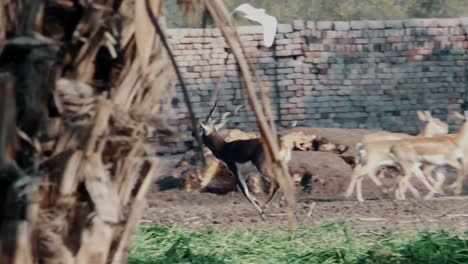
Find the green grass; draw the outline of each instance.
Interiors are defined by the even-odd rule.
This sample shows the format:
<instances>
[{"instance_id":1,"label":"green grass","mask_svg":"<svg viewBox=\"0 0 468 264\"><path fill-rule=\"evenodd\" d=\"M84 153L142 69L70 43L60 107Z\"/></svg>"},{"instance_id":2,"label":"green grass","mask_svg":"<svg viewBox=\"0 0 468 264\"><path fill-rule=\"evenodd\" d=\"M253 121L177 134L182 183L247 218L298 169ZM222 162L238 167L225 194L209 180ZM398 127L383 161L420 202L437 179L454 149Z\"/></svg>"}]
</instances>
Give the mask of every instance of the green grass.
<instances>
[{"instance_id":1,"label":"green grass","mask_svg":"<svg viewBox=\"0 0 468 264\"><path fill-rule=\"evenodd\" d=\"M468 263L468 232L462 233L454 231L404 231L381 229L370 231L355 231L340 223L332 223L314 227L299 227L292 236L285 229L280 227L259 229L249 228L226 231L215 230L209 227L199 231L184 229L174 225L147 227L141 227L135 236L129 257L129 263L214 263L321 263L325 264L338 263L388 263L403 264L418 263L449 264Z\"/></svg>"}]
</instances>

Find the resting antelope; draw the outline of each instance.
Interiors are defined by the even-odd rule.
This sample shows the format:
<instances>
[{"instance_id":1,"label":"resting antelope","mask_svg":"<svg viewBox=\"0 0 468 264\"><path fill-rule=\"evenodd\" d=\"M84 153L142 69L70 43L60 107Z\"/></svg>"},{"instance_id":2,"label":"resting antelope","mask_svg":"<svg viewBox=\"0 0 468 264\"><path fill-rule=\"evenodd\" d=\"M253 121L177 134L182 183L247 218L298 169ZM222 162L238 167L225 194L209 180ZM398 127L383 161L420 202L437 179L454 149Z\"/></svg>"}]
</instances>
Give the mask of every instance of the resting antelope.
<instances>
[{"instance_id":1,"label":"resting antelope","mask_svg":"<svg viewBox=\"0 0 468 264\"><path fill-rule=\"evenodd\" d=\"M390 150L390 156L396 163L400 165L403 171L403 175L399 182L398 195L404 200L407 184L413 174L421 178L423 174L419 168L421 164L426 163L436 166L441 166L448 165L457 169L458 173L456 180L450 187L455 188L454 192L459 195L462 191L463 183L466 173L467 164L464 153L467 152L468 144L468 111L465 111L464 116L456 112L452 114L464 120L464 122L460 127L457 134L436 136L431 138L423 138L405 139L394 144Z\"/></svg>"},{"instance_id":2,"label":"resting antelope","mask_svg":"<svg viewBox=\"0 0 468 264\"><path fill-rule=\"evenodd\" d=\"M381 186L381 182L376 175L376 170L381 166L387 166L395 164L388 156L390 149L398 140L419 137L429 137L436 135L444 134L448 133L448 125L437 118L431 116L430 111L420 112L422 111L417 111L418 118L425 123L422 129L416 136L400 133L394 133L385 131L368 134L364 136L362 141L356 145L360 161L353 170L350 183L345 194L346 197L350 197L356 188L358 202L363 202L364 200L362 194L362 182L366 174L377 186ZM425 179L421 179L430 190L434 189ZM416 189L412 188L410 189L418 196Z\"/></svg>"},{"instance_id":3,"label":"resting antelope","mask_svg":"<svg viewBox=\"0 0 468 264\"><path fill-rule=\"evenodd\" d=\"M255 208L263 218L265 209L269 206L279 189L279 185L274 176L269 174L261 139L257 138L244 140L238 140L227 142L224 139L217 131L226 124L227 118L231 113L230 112L224 113L219 121L215 122L212 118L213 113L216 108L217 104L216 102L209 114L206 118L205 122L199 122L200 126L203 143L212 151L213 155L225 165L235 178L237 188L241 191L246 198ZM262 207L255 198L250 194L242 171L249 165L253 165L258 170L262 176L268 180L271 184L269 197ZM291 157L291 150L288 148L282 148L280 154L284 162L288 162ZM235 112L240 108L238 107Z\"/></svg>"}]
</instances>

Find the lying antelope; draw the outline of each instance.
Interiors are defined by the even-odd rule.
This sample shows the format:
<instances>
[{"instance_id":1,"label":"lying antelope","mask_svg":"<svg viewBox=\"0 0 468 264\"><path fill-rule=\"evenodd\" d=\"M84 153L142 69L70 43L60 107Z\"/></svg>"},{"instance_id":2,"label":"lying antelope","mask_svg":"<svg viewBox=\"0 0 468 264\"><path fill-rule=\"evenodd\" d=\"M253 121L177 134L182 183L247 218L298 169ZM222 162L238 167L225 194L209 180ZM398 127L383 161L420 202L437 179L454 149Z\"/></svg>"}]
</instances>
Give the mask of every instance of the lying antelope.
<instances>
[{"instance_id":1,"label":"lying antelope","mask_svg":"<svg viewBox=\"0 0 468 264\"><path fill-rule=\"evenodd\" d=\"M381 186L382 184L376 175L376 170L381 166L387 166L394 165L394 163L389 157L390 148L394 145L396 140L407 139L418 137L430 137L435 135L446 134L448 133L448 125L437 118L431 116L430 111L417 111L418 118L425 123L420 132L415 136L402 133L394 133L385 131L368 134L364 136L362 141L356 146L360 161L353 170L350 183L345 194L346 197L350 197L356 188L358 202L363 202L364 200L362 194L362 182L366 174L377 186ZM434 190L432 186L426 179L420 179L430 190ZM411 186L411 190L417 195L417 190Z\"/></svg>"},{"instance_id":2,"label":"lying antelope","mask_svg":"<svg viewBox=\"0 0 468 264\"><path fill-rule=\"evenodd\" d=\"M235 178L237 188L241 191L246 198L255 208L263 218L265 209L269 206L279 189L279 185L275 177L269 173L262 144L261 139L257 138L244 140L238 140L227 142L224 139L217 131L226 124L227 118L231 114L230 112L224 113L219 121L215 122L212 118L213 113L216 108L217 104L216 102L206 118L205 122L199 122L200 126L203 143L209 148L217 159L224 164ZM259 202L249 192L244 176L244 172L251 164L260 172L261 176L270 182L270 193L264 205L260 206ZM282 147L280 153L282 160L287 163L291 158L291 149ZM238 107L234 113L238 112Z\"/></svg>"},{"instance_id":3,"label":"lying antelope","mask_svg":"<svg viewBox=\"0 0 468 264\"><path fill-rule=\"evenodd\" d=\"M456 168L458 172L456 180L450 187L455 188L454 192L459 195L462 191L463 183L466 174L467 164L464 153L467 152L468 144L468 111L465 111L464 116L456 112L453 115L464 120L457 133L450 135L445 135L435 136L431 138L422 138L406 139L398 142L393 145L390 150L390 156L394 162L401 166L403 174L399 182L398 195L404 200L408 181L413 174L418 177L423 177L423 173L420 169L420 165L424 163L430 164L438 167L446 165Z\"/></svg>"}]
</instances>

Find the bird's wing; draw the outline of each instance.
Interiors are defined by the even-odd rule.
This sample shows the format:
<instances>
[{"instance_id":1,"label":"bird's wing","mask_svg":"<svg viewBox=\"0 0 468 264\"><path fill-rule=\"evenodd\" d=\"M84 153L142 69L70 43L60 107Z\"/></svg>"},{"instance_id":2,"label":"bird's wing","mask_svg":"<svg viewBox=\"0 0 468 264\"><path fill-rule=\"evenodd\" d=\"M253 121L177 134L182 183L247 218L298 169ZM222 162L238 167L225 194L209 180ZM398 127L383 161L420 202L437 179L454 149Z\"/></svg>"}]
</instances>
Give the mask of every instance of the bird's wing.
<instances>
[{"instance_id":1,"label":"bird's wing","mask_svg":"<svg viewBox=\"0 0 468 264\"><path fill-rule=\"evenodd\" d=\"M247 15L256 13L257 9L250 5L251 4L245 3L240 5L236 8L235 8L233 12L238 11L240 11L246 14Z\"/></svg>"},{"instance_id":2,"label":"bird's wing","mask_svg":"<svg viewBox=\"0 0 468 264\"><path fill-rule=\"evenodd\" d=\"M245 3L238 6L233 12L238 11L245 13L245 18L258 23L262 24L263 28L264 41L264 45L269 48L273 44L276 33L278 23L276 17L272 16L265 13L265 9L258 9L251 6L250 4Z\"/></svg>"},{"instance_id":3,"label":"bird's wing","mask_svg":"<svg viewBox=\"0 0 468 264\"><path fill-rule=\"evenodd\" d=\"M260 22L263 26L263 33L264 45L267 47L271 47L273 44L276 35L277 27L278 23L276 18L273 16L269 16L271 15L264 14L261 18L261 22Z\"/></svg>"}]
</instances>

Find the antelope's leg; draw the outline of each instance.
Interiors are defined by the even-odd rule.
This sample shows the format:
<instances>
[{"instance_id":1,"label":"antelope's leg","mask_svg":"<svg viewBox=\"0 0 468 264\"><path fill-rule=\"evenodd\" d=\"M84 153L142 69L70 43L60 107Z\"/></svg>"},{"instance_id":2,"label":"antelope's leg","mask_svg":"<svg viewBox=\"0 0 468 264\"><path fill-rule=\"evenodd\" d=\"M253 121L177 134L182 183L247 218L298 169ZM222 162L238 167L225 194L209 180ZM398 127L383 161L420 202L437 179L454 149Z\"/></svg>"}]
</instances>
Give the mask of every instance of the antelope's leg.
<instances>
[{"instance_id":1,"label":"antelope's leg","mask_svg":"<svg viewBox=\"0 0 468 264\"><path fill-rule=\"evenodd\" d=\"M367 171L368 173L369 178L378 186L382 186L382 183L378 178L376 174L376 171L379 166L383 165L387 165L387 163L379 163L376 167L373 162L367 165L365 165L369 167ZM372 166L368 166L371 164L372 164Z\"/></svg>"},{"instance_id":2,"label":"antelope's leg","mask_svg":"<svg viewBox=\"0 0 468 264\"><path fill-rule=\"evenodd\" d=\"M264 212L269 206L272 202L276 196L279 190L279 186L277 184L271 183L275 185L274 186L267 199L263 207Z\"/></svg>"},{"instance_id":3,"label":"antelope's leg","mask_svg":"<svg viewBox=\"0 0 468 264\"><path fill-rule=\"evenodd\" d=\"M436 188L439 192L440 194L444 194L443 185L444 182L446 178L445 174L443 172L437 171L436 174L437 183L436 184Z\"/></svg>"},{"instance_id":4,"label":"antelope's leg","mask_svg":"<svg viewBox=\"0 0 468 264\"><path fill-rule=\"evenodd\" d=\"M429 183L427 179L422 172L420 168L420 165L422 164L417 163L413 166L412 170L415 176L428 188L431 193L437 193L438 191Z\"/></svg>"},{"instance_id":5,"label":"antelope's leg","mask_svg":"<svg viewBox=\"0 0 468 264\"><path fill-rule=\"evenodd\" d=\"M269 171L268 170L265 166L264 164L255 164L257 170L261 173L262 177L270 182L269 195L266 201L262 207L263 211L267 209L276 196L278 192L279 188L279 186L274 177L270 177Z\"/></svg>"},{"instance_id":6,"label":"antelope's leg","mask_svg":"<svg viewBox=\"0 0 468 264\"><path fill-rule=\"evenodd\" d=\"M400 176L397 177L397 188L395 191L395 198L398 200L406 200L406 190L409 185L409 179L412 175L412 171L411 168L414 163L414 159L413 155L412 148L406 144L400 145L395 145L391 147L388 156L400 167L401 171ZM410 156L407 155L410 154Z\"/></svg>"},{"instance_id":7,"label":"antelope's leg","mask_svg":"<svg viewBox=\"0 0 468 264\"><path fill-rule=\"evenodd\" d=\"M451 184L447 187L454 190L453 191L456 195L461 194L463 186L464 176L457 175L457 177L455 181Z\"/></svg>"},{"instance_id":8,"label":"antelope's leg","mask_svg":"<svg viewBox=\"0 0 468 264\"><path fill-rule=\"evenodd\" d=\"M406 177L402 176L404 177L401 177L397 188L395 192L395 196L397 200L404 200L406 199L406 195L405 195L407 187L405 183L406 183Z\"/></svg>"},{"instance_id":9,"label":"antelope's leg","mask_svg":"<svg viewBox=\"0 0 468 264\"><path fill-rule=\"evenodd\" d=\"M404 179L404 183L405 187L404 191L405 193L408 188L410 190L414 198L420 198L420 195L418 190L413 186L411 182L412 174L409 175L409 176ZM411 173L413 173L412 171Z\"/></svg>"},{"instance_id":10,"label":"antelope's leg","mask_svg":"<svg viewBox=\"0 0 468 264\"><path fill-rule=\"evenodd\" d=\"M442 186L444 181L445 181L445 174L439 171L436 171L436 179L434 185L434 186L438 193L439 193L443 194ZM434 192L430 192L423 198L427 200L430 199L434 196Z\"/></svg>"},{"instance_id":11,"label":"antelope's leg","mask_svg":"<svg viewBox=\"0 0 468 264\"><path fill-rule=\"evenodd\" d=\"M422 170L423 174L430 184L433 186L437 193L441 194L445 194L442 188L443 183L445 180L445 174L440 171L442 168L432 164L423 164L422 166ZM424 199L430 199L433 195L435 193L430 193L424 197L426 198ZM435 177L433 177L434 172L435 170Z\"/></svg>"},{"instance_id":12,"label":"antelope's leg","mask_svg":"<svg viewBox=\"0 0 468 264\"><path fill-rule=\"evenodd\" d=\"M457 175L455 182L448 186L451 190L452 188L455 195L456 194L458 195L462 193L463 186L463 182L465 177L464 175Z\"/></svg>"},{"instance_id":13,"label":"antelope's leg","mask_svg":"<svg viewBox=\"0 0 468 264\"><path fill-rule=\"evenodd\" d=\"M351 180L345 193L345 197L349 197L353 194L356 187L357 181L359 178L363 177L363 173L361 172L367 167L360 164L357 164L355 168L354 167L353 172L351 176Z\"/></svg>"},{"instance_id":14,"label":"antelope's leg","mask_svg":"<svg viewBox=\"0 0 468 264\"><path fill-rule=\"evenodd\" d=\"M397 200L406 200L406 191L409 189L414 197L419 199L420 195L417 189L413 186L409 180L412 178L407 176L402 176L399 178L398 187L395 192L395 196Z\"/></svg>"},{"instance_id":15,"label":"antelope's leg","mask_svg":"<svg viewBox=\"0 0 468 264\"><path fill-rule=\"evenodd\" d=\"M421 197L418 190L411 184L411 180L413 176L415 168L418 169L420 165L416 164L409 172L409 174L405 175L404 179L404 183L403 196L405 199L405 194L407 189L409 189L411 192L413 196L413 197L418 199ZM408 166L409 168L409 165Z\"/></svg>"},{"instance_id":16,"label":"antelope's leg","mask_svg":"<svg viewBox=\"0 0 468 264\"><path fill-rule=\"evenodd\" d=\"M406 177L405 179L404 175L398 175L396 180L397 184L397 186L395 190L395 198L398 200L405 200L406 198L406 193L407 185L405 185ZM403 169L402 167L402 171L403 173Z\"/></svg>"},{"instance_id":17,"label":"antelope's leg","mask_svg":"<svg viewBox=\"0 0 468 264\"><path fill-rule=\"evenodd\" d=\"M364 179L364 177L359 177L361 178L357 179L356 185L357 199L360 202L364 202L364 199L362 193L362 182Z\"/></svg>"},{"instance_id":18,"label":"antelope's leg","mask_svg":"<svg viewBox=\"0 0 468 264\"><path fill-rule=\"evenodd\" d=\"M234 176L236 180L236 184L237 188L241 191L246 198L255 208L263 217L263 211L260 207L256 199L250 195L247 184L246 184L245 180L241 174L239 173L236 165L228 165L228 167L231 172Z\"/></svg>"},{"instance_id":19,"label":"antelope's leg","mask_svg":"<svg viewBox=\"0 0 468 264\"><path fill-rule=\"evenodd\" d=\"M410 176L406 176L402 178L402 179L404 186L403 188L402 186L403 197L403 201L405 198L405 194L407 189L408 190L409 189L414 197L416 198L420 198L420 195L418 190L412 185L410 180L411 180L412 175Z\"/></svg>"},{"instance_id":20,"label":"antelope's leg","mask_svg":"<svg viewBox=\"0 0 468 264\"><path fill-rule=\"evenodd\" d=\"M448 187L453 187L451 188L455 190L453 192L458 195L462 193L463 187L463 182L465 177L463 176L457 176L457 178L455 182L451 185Z\"/></svg>"},{"instance_id":21,"label":"antelope's leg","mask_svg":"<svg viewBox=\"0 0 468 264\"><path fill-rule=\"evenodd\" d=\"M262 209L261 209L259 204L255 197L252 196L249 191L248 187L244 178L242 175L238 175L240 184L238 184L238 185L246 198L251 202L260 213L262 213Z\"/></svg>"},{"instance_id":22,"label":"antelope's leg","mask_svg":"<svg viewBox=\"0 0 468 264\"><path fill-rule=\"evenodd\" d=\"M375 162L371 159L367 164L363 166L363 171L361 171L361 177L357 179L356 185L357 197L358 201L360 202L364 202L364 200L362 192L362 182L364 179L364 175L368 175L369 178L378 186L382 186L381 182L376 175L376 171L378 167L379 166L375 166Z\"/></svg>"},{"instance_id":23,"label":"antelope's leg","mask_svg":"<svg viewBox=\"0 0 468 264\"><path fill-rule=\"evenodd\" d=\"M418 197L420 196L418 191L411 185L410 181L413 171L410 169L411 167L410 163L406 162L400 162L400 164L402 171L402 175L399 179L398 186L398 188L395 194L396 194L396 198L400 200L405 200L406 198L406 192L408 188L409 188L413 195L413 196Z\"/></svg>"},{"instance_id":24,"label":"antelope's leg","mask_svg":"<svg viewBox=\"0 0 468 264\"><path fill-rule=\"evenodd\" d=\"M458 161L458 163L454 164L449 164L449 165L458 169L457 177L455 181L452 184L448 186L449 188L454 189L454 193L458 195L459 194L461 194L463 187L463 182L466 175L468 164L463 164L465 163L463 158L459 158Z\"/></svg>"},{"instance_id":25,"label":"antelope's leg","mask_svg":"<svg viewBox=\"0 0 468 264\"><path fill-rule=\"evenodd\" d=\"M415 198L420 198L420 195L418 190L411 184L410 179L412 178L408 178L405 184L406 184L406 188L410 190L412 194Z\"/></svg>"},{"instance_id":26,"label":"antelope's leg","mask_svg":"<svg viewBox=\"0 0 468 264\"><path fill-rule=\"evenodd\" d=\"M395 191L395 198L398 200L405 200L405 195L406 189L405 182L406 178L405 173L405 169L401 164L402 174L403 175L398 176L397 181L397 187Z\"/></svg>"},{"instance_id":27,"label":"antelope's leg","mask_svg":"<svg viewBox=\"0 0 468 264\"><path fill-rule=\"evenodd\" d=\"M434 167L433 171L435 171L435 178L436 179L432 178L433 182L432 184L439 194L444 194L443 186L443 182L444 184L446 178L445 173L446 172L444 168L443 167L439 167L435 166Z\"/></svg>"},{"instance_id":28,"label":"antelope's leg","mask_svg":"<svg viewBox=\"0 0 468 264\"><path fill-rule=\"evenodd\" d=\"M403 200L401 194L400 182L402 181L402 177L401 176L397 176L396 183L397 181L397 187L394 192L395 196L396 199L399 200Z\"/></svg>"},{"instance_id":29,"label":"antelope's leg","mask_svg":"<svg viewBox=\"0 0 468 264\"><path fill-rule=\"evenodd\" d=\"M429 164L424 164L423 163L422 168L423 173L431 184L434 185L436 184L437 180L436 180L432 177L433 173L433 172L437 167L435 165Z\"/></svg>"}]
</instances>

